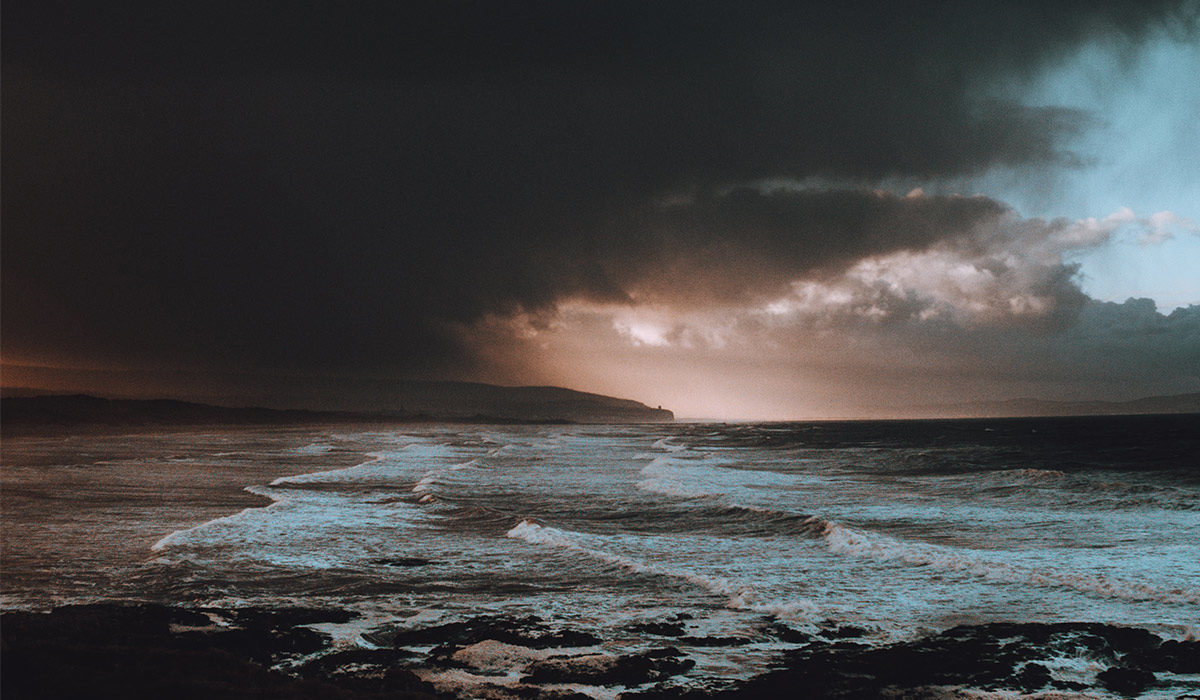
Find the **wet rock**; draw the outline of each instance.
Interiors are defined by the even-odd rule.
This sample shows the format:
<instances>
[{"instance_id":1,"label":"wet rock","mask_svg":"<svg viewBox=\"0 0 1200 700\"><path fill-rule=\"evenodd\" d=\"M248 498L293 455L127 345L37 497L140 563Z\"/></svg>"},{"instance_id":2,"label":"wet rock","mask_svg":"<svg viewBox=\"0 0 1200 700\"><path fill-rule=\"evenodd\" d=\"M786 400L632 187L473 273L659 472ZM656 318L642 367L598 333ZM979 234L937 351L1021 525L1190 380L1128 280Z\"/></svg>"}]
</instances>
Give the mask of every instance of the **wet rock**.
<instances>
[{"instance_id":1,"label":"wet rock","mask_svg":"<svg viewBox=\"0 0 1200 700\"><path fill-rule=\"evenodd\" d=\"M1177 641L1169 640L1152 649L1142 649L1131 653L1122 659L1122 664L1147 670L1186 674L1200 673L1200 641Z\"/></svg>"},{"instance_id":2,"label":"wet rock","mask_svg":"<svg viewBox=\"0 0 1200 700\"><path fill-rule=\"evenodd\" d=\"M442 665L469 668L475 673L503 675L514 669L520 669L535 661L546 657L549 652L524 646L514 645L490 639L463 647L451 646L440 647L431 652L429 658L431 662Z\"/></svg>"},{"instance_id":3,"label":"wet rock","mask_svg":"<svg viewBox=\"0 0 1200 700\"><path fill-rule=\"evenodd\" d=\"M696 647L707 647L740 646L748 643L752 640L744 637L728 636L708 636L704 637L690 636L679 637L679 643Z\"/></svg>"},{"instance_id":4,"label":"wet rock","mask_svg":"<svg viewBox=\"0 0 1200 700\"><path fill-rule=\"evenodd\" d=\"M866 635L866 630L860 627L849 625L823 630L822 635L831 639L844 639L859 638Z\"/></svg>"},{"instance_id":5,"label":"wet rock","mask_svg":"<svg viewBox=\"0 0 1200 700\"><path fill-rule=\"evenodd\" d=\"M1049 683L1051 687L1057 690L1073 691L1077 692L1086 690L1091 687L1085 683L1073 681L1053 680Z\"/></svg>"},{"instance_id":6,"label":"wet rock","mask_svg":"<svg viewBox=\"0 0 1200 700\"><path fill-rule=\"evenodd\" d=\"M634 686L657 681L686 672L696 664L693 660L668 657L651 657L644 655L630 655L616 656L605 654L591 654L571 657L557 657L535 662L528 667L524 682L537 684L556 683L576 683L592 685L615 685Z\"/></svg>"},{"instance_id":7,"label":"wet rock","mask_svg":"<svg viewBox=\"0 0 1200 700\"><path fill-rule=\"evenodd\" d=\"M1156 648L1162 643L1162 639L1147 630L1136 628L1122 627L1096 624L1088 628L1101 636L1106 640L1113 651L1119 654L1132 654L1141 653Z\"/></svg>"},{"instance_id":8,"label":"wet rock","mask_svg":"<svg viewBox=\"0 0 1200 700\"><path fill-rule=\"evenodd\" d=\"M589 633L569 630L563 630L548 634L530 638L531 644L535 648L562 647L574 647L593 646L601 643L601 639Z\"/></svg>"},{"instance_id":9,"label":"wet rock","mask_svg":"<svg viewBox=\"0 0 1200 700\"><path fill-rule=\"evenodd\" d=\"M811 642L816 638L813 635L794 629L782 624L776 623L768 626L764 629L765 633L783 642L795 644L803 644Z\"/></svg>"},{"instance_id":10,"label":"wet rock","mask_svg":"<svg viewBox=\"0 0 1200 700\"><path fill-rule=\"evenodd\" d=\"M1158 649L1160 661L1159 669L1168 672L1182 674L1200 674L1200 641L1165 641Z\"/></svg>"},{"instance_id":11,"label":"wet rock","mask_svg":"<svg viewBox=\"0 0 1200 700\"><path fill-rule=\"evenodd\" d=\"M899 694L908 697L921 697L933 687L958 686L993 690L1006 689L1030 692L1049 686L1065 690L1082 691L1089 686L1054 681L1042 660L1067 655L1094 660L1138 653L1158 663L1165 663L1165 655L1158 652L1158 638L1146 631L1095 624L1048 625L999 623L990 625L960 626L926 638L879 647L839 640L829 642L817 640L784 654L781 668L745 682L732 695L738 697L784 697L845 698ZM1123 692L1133 692L1154 681L1146 670L1122 666L1105 677Z\"/></svg>"},{"instance_id":12,"label":"wet rock","mask_svg":"<svg viewBox=\"0 0 1200 700\"><path fill-rule=\"evenodd\" d=\"M670 636L674 637L683 635L685 631L685 626L679 623L653 622L630 625L627 629L632 632L651 634L661 636Z\"/></svg>"},{"instance_id":13,"label":"wet rock","mask_svg":"<svg viewBox=\"0 0 1200 700\"><path fill-rule=\"evenodd\" d=\"M341 675L350 675L361 674L364 668L376 667L381 675L385 669L402 661L410 659L415 655L404 650L384 649L346 649L321 656L294 668L294 672L304 677L332 678Z\"/></svg>"},{"instance_id":14,"label":"wet rock","mask_svg":"<svg viewBox=\"0 0 1200 700\"><path fill-rule=\"evenodd\" d=\"M433 561L418 557L394 557L392 558L379 558L371 560L370 563L378 565L396 567L417 567L430 565Z\"/></svg>"},{"instance_id":15,"label":"wet rock","mask_svg":"<svg viewBox=\"0 0 1200 700\"><path fill-rule=\"evenodd\" d=\"M291 607L277 608L245 607L232 610L235 623L242 627L278 629L320 623L343 623L359 618L359 613L337 608Z\"/></svg>"},{"instance_id":16,"label":"wet rock","mask_svg":"<svg viewBox=\"0 0 1200 700\"><path fill-rule=\"evenodd\" d=\"M276 616L229 610L208 611L225 619L260 620L249 627L215 634L171 632L173 625L189 628L211 626L208 615L194 611L148 605L93 605L64 607L47 614L6 613L0 617L0 648L3 652L3 672L0 676L0 695L6 698L120 698L131 700L170 698L177 700L209 698L267 698L350 699L382 697L357 686L311 678L296 678L264 667L262 660L284 655L298 647L311 648L307 640L325 641L312 630L290 630L284 624L295 611ZM399 690L389 697L432 699L425 692ZM344 614L336 611L310 612L303 617L342 618Z\"/></svg>"},{"instance_id":17,"label":"wet rock","mask_svg":"<svg viewBox=\"0 0 1200 700\"><path fill-rule=\"evenodd\" d=\"M237 656L268 666L284 658L313 654L328 646L330 639L328 635L302 626L292 626L289 622L293 619L304 620L319 616L313 614L293 616L287 611L274 615L257 610L232 610L236 626L189 630L176 633L173 638L174 644L182 648L195 649L219 648ZM326 617L342 618L331 611Z\"/></svg>"},{"instance_id":18,"label":"wet rock","mask_svg":"<svg viewBox=\"0 0 1200 700\"><path fill-rule=\"evenodd\" d=\"M591 696L574 691L557 689L548 689L530 685L517 685L510 689L509 693L525 700L595 700Z\"/></svg>"},{"instance_id":19,"label":"wet rock","mask_svg":"<svg viewBox=\"0 0 1200 700\"><path fill-rule=\"evenodd\" d=\"M381 629L372 636L386 648L336 650L291 669L294 678L266 667L330 649L330 638L304 625L353 620L353 612L314 608L179 609L153 605L66 606L49 614L5 613L0 619L0 649L4 650L0 692L7 697L232 698L409 698L433 696L434 688L417 677L408 645L438 646L421 665L442 664L490 674L526 669L522 683L487 686L498 697L546 700L574 697L573 692L544 688L538 684L577 683L623 687L656 685L622 698L787 698L934 697L945 686L1028 693L1052 689L1074 695L1102 689L1132 697L1156 684L1155 673L1200 673L1200 642L1164 641L1146 630L1096 624L999 624L958 627L923 638L881 647L858 643L854 634L815 637L775 623L763 628L763 635L800 645L781 654L777 669L748 680L719 683L678 678L694 665L673 645L628 655L602 654L566 655L559 648L596 645L600 640L588 633L556 629L537 617L487 617L414 630ZM1093 685L1052 679L1044 660L1066 657L1107 665ZM715 646L751 641L731 637L685 637L676 643ZM681 620L667 619L655 624L678 624Z\"/></svg>"},{"instance_id":20,"label":"wet rock","mask_svg":"<svg viewBox=\"0 0 1200 700\"><path fill-rule=\"evenodd\" d=\"M1029 663L1024 666L1014 677L1015 684L1022 690L1029 692L1039 689L1048 685L1051 681L1051 675L1048 668L1042 664L1034 663Z\"/></svg>"},{"instance_id":21,"label":"wet rock","mask_svg":"<svg viewBox=\"0 0 1200 700\"><path fill-rule=\"evenodd\" d=\"M412 670L401 667L391 667L384 673L380 689L389 695L400 693L422 696L430 696L439 695L432 685L422 680Z\"/></svg>"},{"instance_id":22,"label":"wet rock","mask_svg":"<svg viewBox=\"0 0 1200 700\"><path fill-rule=\"evenodd\" d=\"M650 688L638 691L620 693L617 700L708 700L715 697L738 697L736 690L732 690L727 694L715 693L705 689L682 688L677 686L668 686L659 684Z\"/></svg>"},{"instance_id":23,"label":"wet rock","mask_svg":"<svg viewBox=\"0 0 1200 700\"><path fill-rule=\"evenodd\" d=\"M1123 667L1112 667L1096 675L1097 679L1109 690L1124 695L1135 696L1140 694L1148 687L1154 683L1156 679L1153 673L1146 670Z\"/></svg>"},{"instance_id":24,"label":"wet rock","mask_svg":"<svg viewBox=\"0 0 1200 700\"><path fill-rule=\"evenodd\" d=\"M209 610L209 614L225 621L224 626L215 625L204 615L207 626L175 627L174 643L181 648L198 649L218 648L266 667L284 659L316 653L329 645L330 639L328 635L303 626L325 622L344 622L357 618L357 613L334 608L289 607L282 608L247 607L227 610Z\"/></svg>"},{"instance_id":25,"label":"wet rock","mask_svg":"<svg viewBox=\"0 0 1200 700\"><path fill-rule=\"evenodd\" d=\"M209 623L205 616L150 604L126 606L96 604L63 606L45 614L18 612L4 613L2 631L6 641L19 643L31 638L90 643L122 644L161 639L167 637L171 623Z\"/></svg>"},{"instance_id":26,"label":"wet rock","mask_svg":"<svg viewBox=\"0 0 1200 700\"><path fill-rule=\"evenodd\" d=\"M422 629L389 629L375 630L363 635L364 639L376 645L398 647L427 645L431 644L463 646L487 640L493 640L510 644L540 649L548 648L590 646L599 644L601 640L590 633L567 630L548 630L539 617L520 618L477 618L462 622L455 622Z\"/></svg>"},{"instance_id":27,"label":"wet rock","mask_svg":"<svg viewBox=\"0 0 1200 700\"><path fill-rule=\"evenodd\" d=\"M209 627L214 625L214 619L224 619L223 611L203 609L192 610L179 608L168 608L169 624L184 627Z\"/></svg>"}]
</instances>

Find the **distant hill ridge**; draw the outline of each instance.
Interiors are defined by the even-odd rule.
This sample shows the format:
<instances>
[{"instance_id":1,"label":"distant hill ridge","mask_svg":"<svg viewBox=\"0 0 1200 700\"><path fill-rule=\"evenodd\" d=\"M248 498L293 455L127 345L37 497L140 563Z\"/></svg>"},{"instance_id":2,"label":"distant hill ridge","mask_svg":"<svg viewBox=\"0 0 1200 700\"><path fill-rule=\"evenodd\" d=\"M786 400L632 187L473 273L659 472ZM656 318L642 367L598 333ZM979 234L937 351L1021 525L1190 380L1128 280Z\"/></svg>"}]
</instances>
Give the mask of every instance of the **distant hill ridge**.
<instances>
[{"instance_id":1,"label":"distant hill ridge","mask_svg":"<svg viewBox=\"0 0 1200 700\"><path fill-rule=\"evenodd\" d=\"M524 386L510 387L479 383L432 381L405 381L395 384L394 395L403 412L416 412L453 417L480 415L537 420L565 419L580 422L659 422L674 420L670 410L649 407L637 401L552 386Z\"/></svg>"},{"instance_id":2,"label":"distant hill ridge","mask_svg":"<svg viewBox=\"0 0 1200 700\"><path fill-rule=\"evenodd\" d=\"M938 416L970 416L993 417L1020 416L1118 415L1139 414L1200 413L1200 392L1171 395L1153 396L1124 401L1064 401L1028 398L952 404L927 407L921 409L923 415Z\"/></svg>"},{"instance_id":3,"label":"distant hill ridge","mask_svg":"<svg viewBox=\"0 0 1200 700\"><path fill-rule=\"evenodd\" d=\"M452 382L401 382L389 400L395 410L365 411L328 411L220 406L170 399L110 399L82 394L5 396L0 402L0 423L7 428L18 426L242 424L280 424L310 422L411 422L415 421L506 422L645 423L673 421L672 411L647 406L636 401L554 387L503 387L494 385Z\"/></svg>"}]
</instances>

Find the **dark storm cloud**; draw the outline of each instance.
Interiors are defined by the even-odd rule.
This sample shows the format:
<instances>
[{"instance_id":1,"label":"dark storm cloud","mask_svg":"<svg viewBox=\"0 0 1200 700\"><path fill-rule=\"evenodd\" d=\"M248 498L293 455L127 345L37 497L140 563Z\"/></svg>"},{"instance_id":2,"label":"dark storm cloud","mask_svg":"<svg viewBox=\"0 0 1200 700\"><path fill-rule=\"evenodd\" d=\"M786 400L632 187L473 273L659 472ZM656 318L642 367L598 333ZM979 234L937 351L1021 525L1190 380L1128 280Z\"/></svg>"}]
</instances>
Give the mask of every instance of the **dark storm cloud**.
<instances>
[{"instance_id":1,"label":"dark storm cloud","mask_svg":"<svg viewBox=\"0 0 1200 700\"><path fill-rule=\"evenodd\" d=\"M1129 299L1122 303L1082 300L1072 323L1060 332L1052 335L1020 329L988 327L965 328L952 323L918 324L912 322L880 342L912 354L911 371L920 371L921 362L934 365L948 387L964 377L1044 387L1072 387L1074 395L1129 397L1151 394L1169 394L1192 390L1200 385L1200 306L1180 307L1166 314L1158 312L1152 299ZM898 369L893 365L881 368L880 375Z\"/></svg>"},{"instance_id":2,"label":"dark storm cloud","mask_svg":"<svg viewBox=\"0 0 1200 700\"><path fill-rule=\"evenodd\" d=\"M985 197L927 197L923 195L900 196L878 191L837 189L825 190L777 188L770 190L739 188L719 194L706 194L689 200L638 212L633 219L617 227L626 237L602 258L613 261L610 276L640 299L683 305L705 302L733 302L780 295L797 278L833 276L864 257L906 250L921 250L947 239L969 239L1011 213L1003 204Z\"/></svg>"},{"instance_id":3,"label":"dark storm cloud","mask_svg":"<svg viewBox=\"0 0 1200 700\"><path fill-rule=\"evenodd\" d=\"M1135 39L1150 27L1189 25L1196 6L1171 2L1105 3L664 4L660 3L404 3L303 5L279 3L103 4L7 2L4 25L4 341L6 354L245 367L374 368L463 366L471 354L446 327L490 314L546 309L567 296L619 301L655 286L663 269L711 269L709 287L725 297L779 283L788 275L846 265L857 257L930 244L994 213L985 199L912 203L863 193L710 195L724 186L761 178L823 176L855 179L969 174L996 164L1033 165L1071 161L1061 141L1088 123L1084 114L975 100L988 81L1033 70L1085 39L1105 33ZM654 201L679 193L701 193L690 208L655 208Z\"/></svg>"}]
</instances>

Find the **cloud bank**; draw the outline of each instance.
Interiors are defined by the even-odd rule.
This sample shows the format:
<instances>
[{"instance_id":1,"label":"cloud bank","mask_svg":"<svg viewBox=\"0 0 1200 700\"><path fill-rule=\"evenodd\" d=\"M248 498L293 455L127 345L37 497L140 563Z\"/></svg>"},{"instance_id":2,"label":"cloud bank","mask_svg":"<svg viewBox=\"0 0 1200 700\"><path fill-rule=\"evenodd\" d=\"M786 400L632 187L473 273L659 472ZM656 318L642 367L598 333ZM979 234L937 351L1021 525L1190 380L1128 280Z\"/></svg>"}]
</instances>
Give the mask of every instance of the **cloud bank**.
<instances>
[{"instance_id":1,"label":"cloud bank","mask_svg":"<svg viewBox=\"0 0 1200 700\"><path fill-rule=\"evenodd\" d=\"M1196 36L1196 5L1188 2L854 3L812 8L807 3L464 3L295 6L271 3L133 4L98 9L53 2L15 2L5 7L3 342L5 358L112 366L335 375L483 377L503 382L558 377L521 343L586 309L607 310L607 328L633 313L708 320L654 332L630 322L623 338L661 349L686 336L737 346L764 327L787 358L786 334L837 328L848 337L940 324L973 332L1063 334L1091 317L1067 251L1101 243L1108 227L1141 225L1136 221L1063 222L1023 219L995 198L877 192L881 180L965 177L998 166L1020 169L1079 166L1086 158L1065 145L1096 122L1097 114L1004 101L992 87L1022 80L1096 37L1132 46L1152 35ZM1180 227L1156 213L1144 235L1148 245ZM800 180L845 183L826 187L779 185Z\"/></svg>"},{"instance_id":2,"label":"cloud bank","mask_svg":"<svg viewBox=\"0 0 1200 700\"><path fill-rule=\"evenodd\" d=\"M986 198L974 197L970 216L903 248L850 257L853 262L814 268L793 268L779 278L793 280L782 288L764 285L753 295L704 295L704 281L624 302L574 301L549 324L537 316L490 320L465 331L483 338L479 344L516 356L540 355L538 365L552 367L552 381L580 377L614 392L645 392L687 406L697 393L713 395L693 404L696 416L719 416L727 396L741 382L741 415L778 419L800 415L833 417L903 413L902 406L963 402L996 395L1070 398L1125 397L1200 389L1200 305L1160 313L1151 299L1132 299L1120 304L1093 300L1080 290L1077 263L1067 262L1072 254L1108 244L1115 237L1140 238L1154 233L1167 214L1139 217L1126 208L1103 218L1043 220L1023 218ZM965 199L870 194L904 207L919 201L922 209L962 205ZM721 390L706 391L714 375L737 379ZM754 266L726 252L732 262L722 269ZM754 277L760 283L774 278L766 274ZM940 229L922 224L926 234Z\"/></svg>"}]
</instances>

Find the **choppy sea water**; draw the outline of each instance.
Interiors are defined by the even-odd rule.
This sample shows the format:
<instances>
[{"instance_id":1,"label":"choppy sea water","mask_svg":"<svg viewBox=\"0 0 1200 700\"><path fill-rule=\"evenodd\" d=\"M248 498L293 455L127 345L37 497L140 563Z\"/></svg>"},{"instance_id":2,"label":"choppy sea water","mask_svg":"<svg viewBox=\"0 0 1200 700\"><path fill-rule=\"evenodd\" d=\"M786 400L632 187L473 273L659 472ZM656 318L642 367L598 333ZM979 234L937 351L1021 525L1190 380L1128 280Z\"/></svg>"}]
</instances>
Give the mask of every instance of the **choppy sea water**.
<instances>
[{"instance_id":1,"label":"choppy sea water","mask_svg":"<svg viewBox=\"0 0 1200 700\"><path fill-rule=\"evenodd\" d=\"M865 640L885 644L966 623L1092 621L1144 627L1170 639L1200 636L1200 416L1159 417L779 424L610 426L418 426L362 431L344 427L196 430L151 434L7 438L3 446L3 602L5 608L42 608L69 602L129 600L216 606L304 604L350 608L365 614L351 624L323 626L344 645L370 645L363 633L382 624L419 627L488 615L538 617L603 638L605 651L631 654L655 642L633 631L641 624L676 620L691 638L740 637L745 643L717 646L672 640L698 664L680 681L746 677L770 667L782 644L759 633L774 622L802 630L849 624L866 630ZM468 674L439 679L470 688Z\"/></svg>"}]
</instances>

